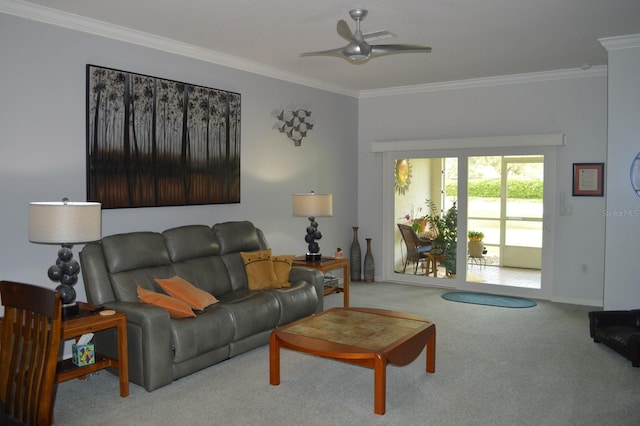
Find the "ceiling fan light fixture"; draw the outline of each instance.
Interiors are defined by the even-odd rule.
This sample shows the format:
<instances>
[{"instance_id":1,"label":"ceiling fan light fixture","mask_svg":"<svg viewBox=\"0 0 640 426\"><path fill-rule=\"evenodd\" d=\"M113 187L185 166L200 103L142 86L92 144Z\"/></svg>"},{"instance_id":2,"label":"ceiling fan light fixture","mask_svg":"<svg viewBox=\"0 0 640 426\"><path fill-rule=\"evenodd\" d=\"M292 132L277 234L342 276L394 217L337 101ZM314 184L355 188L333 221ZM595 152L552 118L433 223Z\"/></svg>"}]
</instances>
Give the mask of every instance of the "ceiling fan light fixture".
<instances>
[{"instance_id":1,"label":"ceiling fan light fixture","mask_svg":"<svg viewBox=\"0 0 640 426\"><path fill-rule=\"evenodd\" d=\"M345 55L350 61L357 62L361 62L365 61L370 57L367 55L357 54L353 54L351 55Z\"/></svg>"},{"instance_id":2,"label":"ceiling fan light fixture","mask_svg":"<svg viewBox=\"0 0 640 426\"><path fill-rule=\"evenodd\" d=\"M361 20L367 16L367 10L363 9L354 9L348 12L351 17L356 23L356 28L353 33L347 23L342 19L338 21L337 28L338 35L343 38L349 41L349 44L343 48L332 49L323 51L310 52L302 53L301 56L313 56L317 55L336 56L343 58L354 64L363 63L374 57L397 53L424 52L430 52L431 48L427 46L403 44L394 44L372 45L365 40L371 36L382 34L391 34L386 30L363 34L360 27Z\"/></svg>"},{"instance_id":3,"label":"ceiling fan light fixture","mask_svg":"<svg viewBox=\"0 0 640 426\"><path fill-rule=\"evenodd\" d=\"M344 48L343 54L346 58L354 62L360 62L365 61L370 58L371 50L370 46L357 42L353 42Z\"/></svg>"}]
</instances>

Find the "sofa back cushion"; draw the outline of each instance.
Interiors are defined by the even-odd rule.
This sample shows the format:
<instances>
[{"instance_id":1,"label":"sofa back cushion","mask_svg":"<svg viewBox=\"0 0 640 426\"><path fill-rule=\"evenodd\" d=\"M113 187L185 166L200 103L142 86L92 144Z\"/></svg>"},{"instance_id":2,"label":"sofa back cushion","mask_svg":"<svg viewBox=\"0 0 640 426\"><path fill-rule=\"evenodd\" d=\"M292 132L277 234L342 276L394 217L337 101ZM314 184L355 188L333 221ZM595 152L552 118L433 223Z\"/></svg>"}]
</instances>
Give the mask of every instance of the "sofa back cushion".
<instances>
[{"instance_id":1,"label":"sofa back cushion","mask_svg":"<svg viewBox=\"0 0 640 426\"><path fill-rule=\"evenodd\" d=\"M256 228L250 221L242 221L240 222L227 222L214 225L213 230L216 236L220 246L220 254L225 255L223 254L255 251L268 248L263 245L264 241L262 241Z\"/></svg>"},{"instance_id":2,"label":"sofa back cushion","mask_svg":"<svg viewBox=\"0 0 640 426\"><path fill-rule=\"evenodd\" d=\"M112 274L141 268L170 265L171 261L165 246L164 240L161 234L152 232L131 232L133 233L120 234L104 237L102 241L103 250L108 270Z\"/></svg>"},{"instance_id":3,"label":"sofa back cushion","mask_svg":"<svg viewBox=\"0 0 640 426\"><path fill-rule=\"evenodd\" d=\"M212 228L204 225L188 225L167 230L162 233L170 257L173 262L176 274L191 282L193 285L214 295L219 296L231 290L231 286L228 272L224 263L218 255L220 251L220 246Z\"/></svg>"},{"instance_id":4,"label":"sofa back cushion","mask_svg":"<svg viewBox=\"0 0 640 426\"><path fill-rule=\"evenodd\" d=\"M225 264L220 256L210 256L206 257L185 260L174 264L173 267L176 274L191 282L195 286L210 293L215 296L218 297L232 290L230 278Z\"/></svg>"},{"instance_id":5,"label":"sofa back cushion","mask_svg":"<svg viewBox=\"0 0 640 426\"><path fill-rule=\"evenodd\" d=\"M215 255L219 254L219 245L215 235L210 227L203 225L189 225L165 230L162 234L170 257L173 262L179 262L190 259Z\"/></svg>"},{"instance_id":6,"label":"sofa back cushion","mask_svg":"<svg viewBox=\"0 0 640 426\"><path fill-rule=\"evenodd\" d=\"M117 300L131 302L138 301L137 284L148 290L161 291L160 287L154 282L155 278L167 278L176 275L171 263L170 257L161 234L152 232L131 232L133 233L120 234L104 237L101 241L106 264L113 292Z\"/></svg>"},{"instance_id":7,"label":"sofa back cushion","mask_svg":"<svg viewBox=\"0 0 640 426\"><path fill-rule=\"evenodd\" d=\"M213 230L220 245L220 251L221 257L229 274L230 284L233 291L248 289L248 283L243 260L239 252L249 252L268 249L264 234L249 221L241 221L239 222L230 222L220 223L213 226Z\"/></svg>"},{"instance_id":8,"label":"sofa back cushion","mask_svg":"<svg viewBox=\"0 0 640 426\"><path fill-rule=\"evenodd\" d=\"M134 302L138 301L137 287L138 285L148 290L163 293L162 289L155 281L156 278L169 278L177 274L171 266L159 266L155 267L137 269L121 272L114 274L110 274L111 285L117 300L128 302Z\"/></svg>"}]
</instances>

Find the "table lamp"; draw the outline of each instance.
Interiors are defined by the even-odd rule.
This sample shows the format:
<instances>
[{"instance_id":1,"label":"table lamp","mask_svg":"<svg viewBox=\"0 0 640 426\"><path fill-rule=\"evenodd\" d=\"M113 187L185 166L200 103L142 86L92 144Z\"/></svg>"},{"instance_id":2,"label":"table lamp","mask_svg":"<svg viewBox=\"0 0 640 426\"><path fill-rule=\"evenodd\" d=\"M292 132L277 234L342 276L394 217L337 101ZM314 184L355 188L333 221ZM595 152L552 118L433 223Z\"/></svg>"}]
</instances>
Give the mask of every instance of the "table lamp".
<instances>
[{"instance_id":1,"label":"table lamp","mask_svg":"<svg viewBox=\"0 0 640 426\"><path fill-rule=\"evenodd\" d=\"M307 261L319 262L322 258L319 245L316 241L322 238L322 234L318 229L318 224L315 219L317 217L327 216L332 216L332 194L317 194L312 191L308 193L293 194L293 216L300 217L308 217L310 223L306 230L305 240L308 244L308 251L305 257Z\"/></svg>"},{"instance_id":2,"label":"table lamp","mask_svg":"<svg viewBox=\"0 0 640 426\"><path fill-rule=\"evenodd\" d=\"M79 314L79 308L75 300L76 293L73 287L77 282L80 269L79 263L74 259L72 250L73 244L84 243L99 240L101 236L101 204L96 202L72 202L65 198L60 202L30 202L29 207L29 216L28 233L30 242L46 244L59 244L63 247L58 251L58 258L55 264L48 269L48 276L52 281L61 283L55 289L61 293L63 319Z\"/></svg>"}]
</instances>

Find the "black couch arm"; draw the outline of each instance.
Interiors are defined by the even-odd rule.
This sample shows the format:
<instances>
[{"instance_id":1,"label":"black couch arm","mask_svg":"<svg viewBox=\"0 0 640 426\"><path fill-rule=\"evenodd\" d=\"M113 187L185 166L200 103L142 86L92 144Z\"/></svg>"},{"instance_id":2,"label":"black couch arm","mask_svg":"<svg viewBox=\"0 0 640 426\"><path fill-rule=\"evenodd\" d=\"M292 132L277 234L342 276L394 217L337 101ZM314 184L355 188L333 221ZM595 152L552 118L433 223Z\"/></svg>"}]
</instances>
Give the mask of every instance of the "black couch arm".
<instances>
[{"instance_id":1,"label":"black couch arm","mask_svg":"<svg viewBox=\"0 0 640 426\"><path fill-rule=\"evenodd\" d=\"M590 334L595 343L602 343L629 359L634 367L640 367L640 310L629 310L627 311L594 311L588 313L590 324Z\"/></svg>"},{"instance_id":2,"label":"black couch arm","mask_svg":"<svg viewBox=\"0 0 640 426\"><path fill-rule=\"evenodd\" d=\"M640 327L640 310L615 310L613 311L593 311L588 313L590 325L590 336L594 338L594 329L600 327L619 326Z\"/></svg>"}]
</instances>

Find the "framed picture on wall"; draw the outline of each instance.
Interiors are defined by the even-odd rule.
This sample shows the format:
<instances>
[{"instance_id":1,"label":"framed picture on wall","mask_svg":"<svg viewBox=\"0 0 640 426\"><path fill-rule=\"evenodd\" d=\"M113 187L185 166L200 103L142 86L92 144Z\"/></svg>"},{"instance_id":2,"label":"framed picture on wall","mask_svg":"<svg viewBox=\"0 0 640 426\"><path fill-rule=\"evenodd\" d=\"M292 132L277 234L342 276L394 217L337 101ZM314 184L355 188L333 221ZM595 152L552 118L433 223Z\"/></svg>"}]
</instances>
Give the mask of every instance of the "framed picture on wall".
<instances>
[{"instance_id":1,"label":"framed picture on wall","mask_svg":"<svg viewBox=\"0 0 640 426\"><path fill-rule=\"evenodd\" d=\"M240 94L232 92L87 64L87 200L102 202L102 209L236 203L240 203Z\"/></svg>"},{"instance_id":2,"label":"framed picture on wall","mask_svg":"<svg viewBox=\"0 0 640 426\"><path fill-rule=\"evenodd\" d=\"M573 163L573 196L604 196L604 163Z\"/></svg>"}]
</instances>

